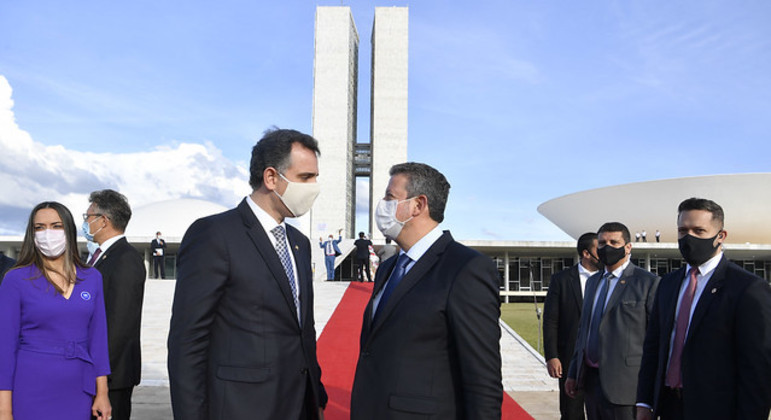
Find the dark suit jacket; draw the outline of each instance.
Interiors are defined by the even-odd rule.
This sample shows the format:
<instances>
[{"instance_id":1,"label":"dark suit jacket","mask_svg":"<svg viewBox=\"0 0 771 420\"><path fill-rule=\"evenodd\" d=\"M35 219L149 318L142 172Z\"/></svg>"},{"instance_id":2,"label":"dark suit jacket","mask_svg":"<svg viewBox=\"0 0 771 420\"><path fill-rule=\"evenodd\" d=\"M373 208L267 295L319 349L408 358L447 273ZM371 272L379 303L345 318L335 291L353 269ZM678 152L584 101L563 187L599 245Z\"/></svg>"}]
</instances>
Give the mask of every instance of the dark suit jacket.
<instances>
[{"instance_id":1,"label":"dark suit jacket","mask_svg":"<svg viewBox=\"0 0 771 420\"><path fill-rule=\"evenodd\" d=\"M358 239L353 243L356 247L356 259L364 259L368 260L370 256L369 250L369 246L372 246L372 242L367 239Z\"/></svg>"},{"instance_id":2,"label":"dark suit jacket","mask_svg":"<svg viewBox=\"0 0 771 420\"><path fill-rule=\"evenodd\" d=\"M634 405L636 401L637 377L642 356L644 338L659 278L653 274L630 263L620 277L606 306L599 328L599 342L600 350L599 373L601 387L605 396L611 403L619 405ZM581 319L574 352L567 378L574 378L582 386L586 341L591 319L594 300L603 271L591 276L587 281Z\"/></svg>"},{"instance_id":3,"label":"dark suit jacket","mask_svg":"<svg viewBox=\"0 0 771 420\"><path fill-rule=\"evenodd\" d=\"M12 258L8 257L3 254L0 254L0 282L1 282L5 274L16 262L17 261Z\"/></svg>"},{"instance_id":4,"label":"dark suit jacket","mask_svg":"<svg viewBox=\"0 0 771 420\"><path fill-rule=\"evenodd\" d=\"M178 256L178 274L168 344L168 365L174 418L180 420L297 419L306 400L306 387L311 387L312 413L326 404L327 397L320 380L321 373L316 356L316 336L313 313L313 295L309 240L294 227L286 225L287 237L297 265L302 321L300 325L288 280L276 251L245 199L234 209L198 220L191 225L183 238Z\"/></svg>"},{"instance_id":5,"label":"dark suit jacket","mask_svg":"<svg viewBox=\"0 0 771 420\"><path fill-rule=\"evenodd\" d=\"M771 404L771 289L766 282L729 261L723 256L697 302L688 331L681 359L684 415L686 419L750 419L767 420ZM638 401L653 406L658 415L659 401L666 374L670 349L670 341L675 322L675 313L680 288L686 273L684 267L663 277L657 294L646 339L638 388Z\"/></svg>"},{"instance_id":6,"label":"dark suit jacket","mask_svg":"<svg viewBox=\"0 0 771 420\"><path fill-rule=\"evenodd\" d=\"M156 238L151 241L151 245L152 255L153 257L157 257L156 256L154 252L156 249L160 249L164 250L164 257L165 255L166 242L163 239L159 240Z\"/></svg>"},{"instance_id":7,"label":"dark suit jacket","mask_svg":"<svg viewBox=\"0 0 771 420\"><path fill-rule=\"evenodd\" d=\"M134 387L141 382L141 352L140 337L142 308L146 277L146 272L142 256L122 237L101 254L94 266L102 275L107 323L111 375L107 378L110 390Z\"/></svg>"},{"instance_id":8,"label":"dark suit jacket","mask_svg":"<svg viewBox=\"0 0 771 420\"><path fill-rule=\"evenodd\" d=\"M549 287L544 306L543 329L545 359L559 358L563 368L566 373L572 357L578 329L583 301L578 266L575 265L571 267L553 275L550 280Z\"/></svg>"},{"instance_id":9,"label":"dark suit jacket","mask_svg":"<svg viewBox=\"0 0 771 420\"><path fill-rule=\"evenodd\" d=\"M454 241L446 231L410 269L379 314L376 323L372 324L372 301L366 306L360 342L360 357L356 369L351 402L351 420L403 419L500 419L503 394L501 375L498 274L489 258ZM373 296L381 289L393 269L396 259L391 257L377 271Z\"/></svg>"}]
</instances>

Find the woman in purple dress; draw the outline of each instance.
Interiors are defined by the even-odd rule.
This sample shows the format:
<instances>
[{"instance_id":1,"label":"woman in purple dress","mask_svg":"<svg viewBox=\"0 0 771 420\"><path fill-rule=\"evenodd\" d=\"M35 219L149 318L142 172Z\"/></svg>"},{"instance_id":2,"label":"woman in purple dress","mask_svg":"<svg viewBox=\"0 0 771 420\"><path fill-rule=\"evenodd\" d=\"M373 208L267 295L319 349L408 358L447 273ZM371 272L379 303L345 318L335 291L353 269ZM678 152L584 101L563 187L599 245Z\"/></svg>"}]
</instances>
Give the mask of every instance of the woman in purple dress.
<instances>
[{"instance_id":1,"label":"woman in purple dress","mask_svg":"<svg viewBox=\"0 0 771 420\"><path fill-rule=\"evenodd\" d=\"M54 419L61 420L88 420L92 414L100 420L108 420L112 414L108 396L107 376L110 372L107 345L107 334L101 275L97 270L83 265L78 256L75 225L68 209L60 203L45 202L36 206L31 213L18 262L6 275L0 285L0 420Z\"/></svg>"}]
</instances>

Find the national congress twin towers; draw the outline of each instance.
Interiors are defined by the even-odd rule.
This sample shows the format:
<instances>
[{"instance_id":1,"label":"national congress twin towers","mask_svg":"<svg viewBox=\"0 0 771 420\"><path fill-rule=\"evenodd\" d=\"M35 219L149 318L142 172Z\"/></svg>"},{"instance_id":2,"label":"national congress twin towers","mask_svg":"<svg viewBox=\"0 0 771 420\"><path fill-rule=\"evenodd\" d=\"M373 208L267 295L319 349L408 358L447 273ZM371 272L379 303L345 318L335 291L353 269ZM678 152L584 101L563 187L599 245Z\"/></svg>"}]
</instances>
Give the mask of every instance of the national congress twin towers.
<instances>
[{"instance_id":1,"label":"national congress twin towers","mask_svg":"<svg viewBox=\"0 0 771 420\"><path fill-rule=\"evenodd\" d=\"M408 59L408 7L376 7L371 40L372 51L371 70L370 139L361 143L357 139L357 111L359 38L350 7L316 7L313 110L312 121L313 136L318 140L322 153L319 164L321 192L310 214L310 240L344 229L344 237L354 233L356 210L356 177L369 177L370 226L374 226L372 212L375 203L382 197L388 182L390 165L407 161ZM382 238L380 232L373 228L373 237Z\"/></svg>"}]
</instances>

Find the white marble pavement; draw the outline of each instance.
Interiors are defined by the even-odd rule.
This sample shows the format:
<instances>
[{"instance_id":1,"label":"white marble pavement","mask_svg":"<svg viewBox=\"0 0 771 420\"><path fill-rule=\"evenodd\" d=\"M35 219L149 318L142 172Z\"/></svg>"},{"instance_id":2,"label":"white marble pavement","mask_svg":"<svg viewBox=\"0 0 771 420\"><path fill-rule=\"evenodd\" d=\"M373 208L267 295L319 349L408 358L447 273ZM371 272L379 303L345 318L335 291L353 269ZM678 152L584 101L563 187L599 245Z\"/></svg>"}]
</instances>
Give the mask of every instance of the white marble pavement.
<instances>
[{"instance_id":1,"label":"white marble pavement","mask_svg":"<svg viewBox=\"0 0 771 420\"><path fill-rule=\"evenodd\" d=\"M146 284L145 301L143 307L142 334L143 368L141 386L168 386L168 375L166 367L167 352L166 346L175 282L174 280L159 280L149 279ZM501 343L503 384L506 391L524 392L537 391L557 391L557 381L548 377L543 357L505 324L501 323L502 333ZM348 282L332 282L318 281L314 283L315 303L315 314L317 334L321 334L347 287Z\"/></svg>"}]
</instances>

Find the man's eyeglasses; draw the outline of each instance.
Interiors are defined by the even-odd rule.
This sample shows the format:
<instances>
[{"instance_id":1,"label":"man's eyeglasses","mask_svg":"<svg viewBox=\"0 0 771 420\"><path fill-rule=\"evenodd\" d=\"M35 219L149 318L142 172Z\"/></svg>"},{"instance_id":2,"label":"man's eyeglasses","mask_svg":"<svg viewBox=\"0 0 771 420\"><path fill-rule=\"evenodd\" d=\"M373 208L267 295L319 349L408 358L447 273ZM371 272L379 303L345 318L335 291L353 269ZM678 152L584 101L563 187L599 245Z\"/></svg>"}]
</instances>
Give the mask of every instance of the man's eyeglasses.
<instances>
[{"instance_id":1,"label":"man's eyeglasses","mask_svg":"<svg viewBox=\"0 0 771 420\"><path fill-rule=\"evenodd\" d=\"M89 217L100 217L104 214L98 213L90 213L92 214L86 213L84 213L82 214L84 222L85 221L87 221Z\"/></svg>"}]
</instances>

